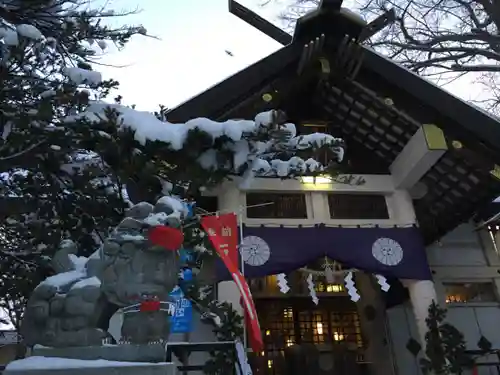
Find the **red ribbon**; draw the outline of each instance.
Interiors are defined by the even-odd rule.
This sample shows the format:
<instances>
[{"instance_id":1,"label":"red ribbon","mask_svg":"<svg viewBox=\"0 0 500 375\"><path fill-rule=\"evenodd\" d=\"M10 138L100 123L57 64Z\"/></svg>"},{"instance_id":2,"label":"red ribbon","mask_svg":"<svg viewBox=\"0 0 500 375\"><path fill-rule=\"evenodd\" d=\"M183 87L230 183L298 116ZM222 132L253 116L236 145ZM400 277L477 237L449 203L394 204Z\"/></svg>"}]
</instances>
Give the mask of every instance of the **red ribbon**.
<instances>
[{"instance_id":1,"label":"red ribbon","mask_svg":"<svg viewBox=\"0 0 500 375\"><path fill-rule=\"evenodd\" d=\"M152 300L148 300L146 301L142 301L140 305L140 311L143 312L152 312L159 311L160 309L160 301Z\"/></svg>"},{"instance_id":2,"label":"red ribbon","mask_svg":"<svg viewBox=\"0 0 500 375\"><path fill-rule=\"evenodd\" d=\"M184 241L184 236L181 230L170 227L164 226L156 226L150 230L148 235L150 242L155 245L160 246L168 250L173 251L180 249Z\"/></svg>"}]
</instances>

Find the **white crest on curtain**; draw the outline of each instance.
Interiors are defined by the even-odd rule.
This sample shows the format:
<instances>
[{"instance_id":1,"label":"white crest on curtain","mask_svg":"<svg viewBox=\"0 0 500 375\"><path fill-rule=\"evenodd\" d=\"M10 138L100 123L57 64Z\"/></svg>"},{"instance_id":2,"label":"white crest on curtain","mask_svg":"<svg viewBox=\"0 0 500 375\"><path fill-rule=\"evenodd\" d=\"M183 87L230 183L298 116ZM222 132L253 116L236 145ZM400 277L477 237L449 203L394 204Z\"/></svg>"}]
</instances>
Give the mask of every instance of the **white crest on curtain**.
<instances>
[{"instance_id":1,"label":"white crest on curtain","mask_svg":"<svg viewBox=\"0 0 500 375\"><path fill-rule=\"evenodd\" d=\"M387 266L395 266L399 264L403 259L403 250L400 244L396 241L390 238L381 237L374 242L372 246L372 254L375 259L379 262Z\"/></svg>"},{"instance_id":2,"label":"white crest on curtain","mask_svg":"<svg viewBox=\"0 0 500 375\"><path fill-rule=\"evenodd\" d=\"M266 241L261 238L257 236L248 236L243 238L240 247L240 253L245 264L252 266L261 266L265 264L269 260L271 252L269 246Z\"/></svg>"}]
</instances>

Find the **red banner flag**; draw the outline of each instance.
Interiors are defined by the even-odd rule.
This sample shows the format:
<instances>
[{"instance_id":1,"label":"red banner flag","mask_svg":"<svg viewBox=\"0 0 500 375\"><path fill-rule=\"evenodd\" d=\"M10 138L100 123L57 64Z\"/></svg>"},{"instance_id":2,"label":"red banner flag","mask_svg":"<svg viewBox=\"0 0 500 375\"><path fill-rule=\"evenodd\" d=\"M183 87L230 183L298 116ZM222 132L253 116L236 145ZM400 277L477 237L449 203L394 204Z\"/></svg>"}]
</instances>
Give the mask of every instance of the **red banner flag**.
<instances>
[{"instance_id":1,"label":"red banner flag","mask_svg":"<svg viewBox=\"0 0 500 375\"><path fill-rule=\"evenodd\" d=\"M254 353L260 353L263 349L263 340L257 314L250 289L244 277L238 269L237 234L237 226L236 215L233 213L218 217L214 216L206 216L202 218L201 224L208 234L210 240L229 271L241 295L243 302L242 304L245 312L246 322L250 335L250 342ZM228 218L230 214L234 218ZM222 216L226 217L221 220Z\"/></svg>"},{"instance_id":2,"label":"red banner flag","mask_svg":"<svg viewBox=\"0 0 500 375\"><path fill-rule=\"evenodd\" d=\"M214 244L218 253L226 266L229 269L228 265L226 264L226 260L231 261L238 268L238 230L236 214L232 213L217 216L206 216L201 219L201 224L208 234L211 240L214 234L221 238L221 247L219 248Z\"/></svg>"}]
</instances>

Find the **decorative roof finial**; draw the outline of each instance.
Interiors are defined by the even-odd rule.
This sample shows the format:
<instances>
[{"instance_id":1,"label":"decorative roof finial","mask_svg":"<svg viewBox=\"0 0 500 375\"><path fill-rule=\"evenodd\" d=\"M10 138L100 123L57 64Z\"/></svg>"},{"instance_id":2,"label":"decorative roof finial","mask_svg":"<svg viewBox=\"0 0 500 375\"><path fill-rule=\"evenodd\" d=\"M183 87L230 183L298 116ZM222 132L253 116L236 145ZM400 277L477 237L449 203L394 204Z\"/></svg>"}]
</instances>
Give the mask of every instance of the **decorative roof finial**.
<instances>
[{"instance_id":1,"label":"decorative roof finial","mask_svg":"<svg viewBox=\"0 0 500 375\"><path fill-rule=\"evenodd\" d=\"M332 10L336 11L340 10L343 2L343 0L321 0L320 4L319 5L319 9L324 10Z\"/></svg>"}]
</instances>

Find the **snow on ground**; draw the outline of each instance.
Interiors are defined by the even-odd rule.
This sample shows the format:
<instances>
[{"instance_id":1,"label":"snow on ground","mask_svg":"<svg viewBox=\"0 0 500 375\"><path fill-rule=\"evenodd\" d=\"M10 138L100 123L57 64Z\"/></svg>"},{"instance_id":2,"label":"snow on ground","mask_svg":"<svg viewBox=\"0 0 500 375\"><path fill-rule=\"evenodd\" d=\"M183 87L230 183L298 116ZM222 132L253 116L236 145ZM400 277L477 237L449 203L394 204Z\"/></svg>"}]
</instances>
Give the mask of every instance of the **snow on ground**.
<instances>
[{"instance_id":1,"label":"snow on ground","mask_svg":"<svg viewBox=\"0 0 500 375\"><path fill-rule=\"evenodd\" d=\"M124 362L101 360L103 359L95 360L84 360L50 357L33 356L23 359L14 361L7 365L6 370L13 370L17 371L22 370L28 370L47 369L51 370L64 369L91 368L112 367L151 366L156 365L161 366L166 363L153 363L131 362Z\"/></svg>"}]
</instances>

